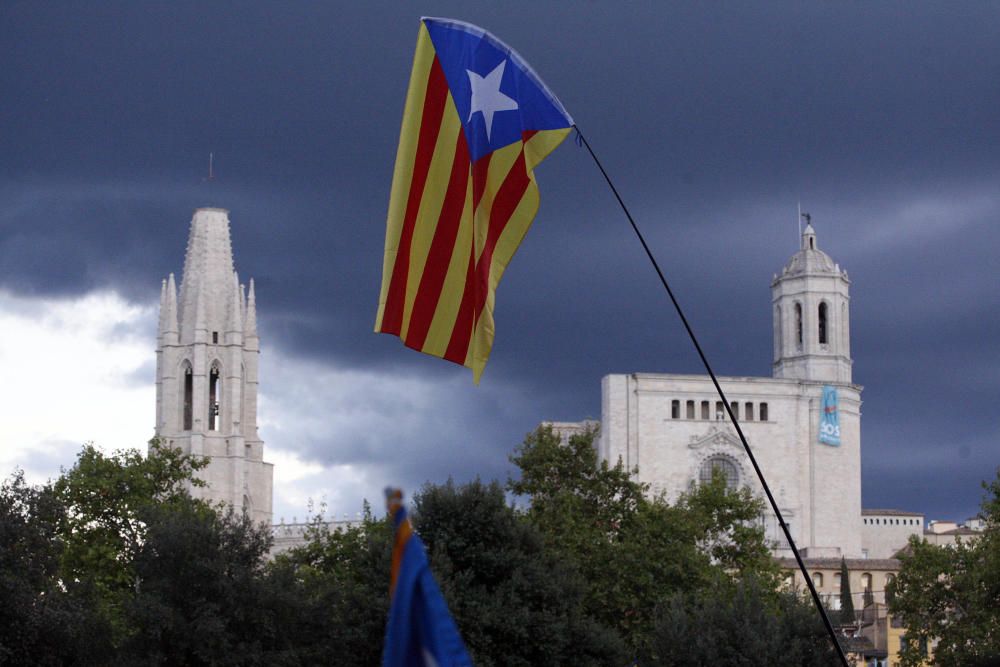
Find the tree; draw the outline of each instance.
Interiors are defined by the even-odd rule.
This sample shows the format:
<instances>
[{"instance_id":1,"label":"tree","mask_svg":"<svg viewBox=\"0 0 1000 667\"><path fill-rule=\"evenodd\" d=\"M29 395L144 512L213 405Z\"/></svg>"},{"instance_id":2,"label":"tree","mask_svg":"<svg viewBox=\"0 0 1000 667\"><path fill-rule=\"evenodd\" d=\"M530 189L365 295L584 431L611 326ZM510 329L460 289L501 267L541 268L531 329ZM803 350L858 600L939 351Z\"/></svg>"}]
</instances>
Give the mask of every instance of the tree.
<instances>
[{"instance_id":1,"label":"tree","mask_svg":"<svg viewBox=\"0 0 1000 667\"><path fill-rule=\"evenodd\" d=\"M853 624L856 620L850 581L849 571L846 564L846 560L842 557L840 572L840 624L843 625Z\"/></svg>"},{"instance_id":2,"label":"tree","mask_svg":"<svg viewBox=\"0 0 1000 667\"><path fill-rule=\"evenodd\" d=\"M25 483L22 471L18 471L0 486L0 626L0 664L30 665L94 664L105 654L109 632L89 612L85 595L79 595L77 586L68 590L60 584L59 572L63 543L56 528L65 512L51 486L31 487Z\"/></svg>"},{"instance_id":3,"label":"tree","mask_svg":"<svg viewBox=\"0 0 1000 667\"><path fill-rule=\"evenodd\" d=\"M626 655L620 636L588 615L584 605L586 584L577 571L567 566L556 553L546 548L540 532L506 504L503 489L496 481L487 485L478 480L461 486L451 483L425 486L414 498L414 526L428 548L431 565L476 666L587 665L624 664Z\"/></svg>"},{"instance_id":4,"label":"tree","mask_svg":"<svg viewBox=\"0 0 1000 667\"><path fill-rule=\"evenodd\" d=\"M379 665L388 611L392 540L392 529L387 519L375 520L366 504L362 525L331 532L325 528L322 515L316 517L307 544L279 555L270 568L270 576L274 582L284 582L284 590L301 605L291 616L294 622L286 623L286 631L295 646L302 664Z\"/></svg>"},{"instance_id":5,"label":"tree","mask_svg":"<svg viewBox=\"0 0 1000 667\"><path fill-rule=\"evenodd\" d=\"M746 491L729 491L721 477L693 489L672 506L660 498L647 499L647 487L636 481L620 462L613 466L597 461L594 430L571 436L566 444L549 428L543 427L529 434L510 459L521 469L521 479L507 481L510 491L530 498L526 516L565 562L579 570L590 589L585 602L588 612L603 625L616 628L629 645L634 656L642 653L652 634L656 605L671 595L704 589L721 580L728 581L751 575L777 582L777 570L757 520L763 506Z\"/></svg>"},{"instance_id":6,"label":"tree","mask_svg":"<svg viewBox=\"0 0 1000 667\"><path fill-rule=\"evenodd\" d=\"M812 605L791 592L777 593L770 580L762 582L750 575L732 585L719 585L689 593L675 593L658 606L650 649L642 664L669 667L685 665L700 665L729 666L789 664L805 667L830 667L841 664L823 624Z\"/></svg>"},{"instance_id":7,"label":"tree","mask_svg":"<svg viewBox=\"0 0 1000 667\"><path fill-rule=\"evenodd\" d=\"M172 502L159 504L144 512L145 536L132 563L137 585L123 605L131 627L117 662L138 665L221 665L282 664L294 658L294 648L288 645L278 613L280 596L265 574L265 558L271 543L269 527L254 524L249 517L228 511L222 515L190 497L178 497Z\"/></svg>"},{"instance_id":8,"label":"tree","mask_svg":"<svg viewBox=\"0 0 1000 667\"><path fill-rule=\"evenodd\" d=\"M944 546L932 545L913 536L901 559L900 574L887 586L891 596L890 611L902 619L908 641L900 655L903 666L921 665L926 647L936 640L934 662L943 667L960 666L983 666L1000 664L1000 468L996 479L983 485L987 492L981 506L981 516L986 524L985 531L973 541Z\"/></svg>"},{"instance_id":9,"label":"tree","mask_svg":"<svg viewBox=\"0 0 1000 667\"><path fill-rule=\"evenodd\" d=\"M105 455L91 444L85 445L72 468L61 475L51 487L62 508L57 529L62 545L59 574L66 587L90 590L95 612L112 625L116 644L130 632L131 621L122 615L122 604L137 584L133 564L145 538L146 530L145 514L157 505L170 504L188 497L186 487L187 483L202 484L193 475L207 463L203 460L162 445L154 439L150 444L148 457L133 449Z\"/></svg>"}]
</instances>

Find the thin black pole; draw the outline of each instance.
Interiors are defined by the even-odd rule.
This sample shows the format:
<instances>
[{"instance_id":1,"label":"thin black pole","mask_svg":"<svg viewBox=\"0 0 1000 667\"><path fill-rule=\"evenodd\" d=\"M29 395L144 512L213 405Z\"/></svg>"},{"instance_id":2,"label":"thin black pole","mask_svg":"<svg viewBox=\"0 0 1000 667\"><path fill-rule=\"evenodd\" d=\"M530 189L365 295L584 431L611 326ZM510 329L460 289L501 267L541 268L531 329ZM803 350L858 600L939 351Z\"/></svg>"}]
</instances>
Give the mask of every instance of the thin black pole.
<instances>
[{"instance_id":1,"label":"thin black pole","mask_svg":"<svg viewBox=\"0 0 1000 667\"><path fill-rule=\"evenodd\" d=\"M585 137L578 126L574 125L579 140L587 149L612 191L633 229L655 270L715 387L720 398L762 486L796 560L816 606L844 667L850 667L846 656L820 600L819 596L770 489L725 395L692 329L664 275L644 238L613 183Z\"/></svg>"}]
</instances>

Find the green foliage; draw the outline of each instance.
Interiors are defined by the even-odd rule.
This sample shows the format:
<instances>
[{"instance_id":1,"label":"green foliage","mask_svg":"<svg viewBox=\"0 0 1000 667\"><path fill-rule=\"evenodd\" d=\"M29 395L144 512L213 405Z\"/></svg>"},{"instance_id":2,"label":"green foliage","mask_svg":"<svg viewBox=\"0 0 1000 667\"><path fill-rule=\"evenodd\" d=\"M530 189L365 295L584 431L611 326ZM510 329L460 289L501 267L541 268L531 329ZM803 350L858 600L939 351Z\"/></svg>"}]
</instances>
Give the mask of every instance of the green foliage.
<instances>
[{"instance_id":1,"label":"green foliage","mask_svg":"<svg viewBox=\"0 0 1000 667\"><path fill-rule=\"evenodd\" d=\"M344 530L327 531L322 516L317 517L307 544L278 556L271 567L270 576L277 582L285 582L284 588L298 604L295 623L287 629L290 642L298 647L298 654L302 664L370 665L379 664L388 612L388 592L391 562L392 530L387 519L374 520L367 508L362 525Z\"/></svg>"},{"instance_id":2,"label":"green foliage","mask_svg":"<svg viewBox=\"0 0 1000 667\"><path fill-rule=\"evenodd\" d=\"M264 559L272 541L267 527L254 525L246 515L220 514L190 498L181 497L168 504L161 504L146 513L147 531L133 564L138 586L124 604L132 630L121 651L119 662L140 665L219 665L280 664L293 650L286 645L276 602L278 592L264 572Z\"/></svg>"},{"instance_id":3,"label":"green foliage","mask_svg":"<svg viewBox=\"0 0 1000 667\"><path fill-rule=\"evenodd\" d=\"M393 533L387 519L375 519L367 509L361 526L330 532L318 516L306 544L267 562L270 532L241 515L223 514L190 496L185 489L204 462L153 443L147 458L134 451L105 455L88 444L73 467L49 485L32 489L17 475L0 489L0 664L230 665L370 665L379 663L389 602L388 590ZM778 575L757 520L762 505L746 491L731 492L720 475L672 503L646 497L646 488L621 467L598 463L591 431L562 444L549 429L531 433L511 458L522 471L507 489L528 499L524 510L509 505L499 483L428 485L414 496L413 524L427 546L431 566L477 665L622 665L641 658L644 664L675 664L669 645L702 633L716 653L688 653L688 665L708 656L723 661L737 641L749 641L764 656L780 643L797 664L815 664L815 616L776 592Z\"/></svg>"},{"instance_id":4,"label":"green foliage","mask_svg":"<svg viewBox=\"0 0 1000 667\"><path fill-rule=\"evenodd\" d=\"M777 584L778 573L757 520L763 506L746 491L730 492L721 477L691 490L672 507L661 499L648 500L645 488L619 463L614 466L598 461L594 445L595 431L572 436L565 445L551 429L543 427L528 435L511 459L521 470L521 479L508 481L508 488L514 493L531 497L526 516L566 563L577 569L590 586L585 609L603 625L614 628L623 636L634 654L641 652L651 638L656 604L673 594L691 592L750 575Z\"/></svg>"},{"instance_id":5,"label":"green foliage","mask_svg":"<svg viewBox=\"0 0 1000 667\"><path fill-rule=\"evenodd\" d=\"M913 536L906 552L901 555L902 566L898 576L888 587L892 598L890 610L903 620L908 641L900 656L904 667L920 665L924 657L923 648L935 640L934 662L943 667L1000 665L1000 468L996 479L983 487L988 491L982 505L982 517L986 523L986 530L974 541L945 546L932 545Z\"/></svg>"},{"instance_id":6,"label":"green foliage","mask_svg":"<svg viewBox=\"0 0 1000 667\"><path fill-rule=\"evenodd\" d=\"M716 585L693 592L672 594L658 606L650 649L642 664L666 667L686 665L740 666L757 665L795 665L805 667L831 667L841 664L815 608L792 593L777 593L769 580L763 583L750 575L736 583Z\"/></svg>"},{"instance_id":7,"label":"green foliage","mask_svg":"<svg viewBox=\"0 0 1000 667\"><path fill-rule=\"evenodd\" d=\"M0 664L35 665L88 664L87 655L101 655L108 630L99 626L89 613L86 595L81 595L79 586L67 590L60 584L59 569L63 543L57 529L65 511L49 484L36 489L25 484L22 472L18 471L0 487L0 623Z\"/></svg>"},{"instance_id":8,"label":"green foliage","mask_svg":"<svg viewBox=\"0 0 1000 667\"><path fill-rule=\"evenodd\" d=\"M856 618L850 582L849 572L846 565L846 561L842 556L842 561L840 571L840 616L839 620L840 624L845 625L851 624L855 622Z\"/></svg>"},{"instance_id":9,"label":"green foliage","mask_svg":"<svg viewBox=\"0 0 1000 667\"><path fill-rule=\"evenodd\" d=\"M91 590L93 594L90 602L114 630L116 644L130 632L130 619L123 616L122 603L138 582L132 566L146 536L146 514L158 505L173 503L186 496L185 483L201 483L193 478L194 473L205 465L205 461L160 444L155 439L150 442L149 455L144 458L138 450L128 450L105 455L91 444L85 445L72 468L61 475L52 488L62 508L57 529L63 544L59 575L66 586L81 586Z\"/></svg>"},{"instance_id":10,"label":"green foliage","mask_svg":"<svg viewBox=\"0 0 1000 667\"><path fill-rule=\"evenodd\" d=\"M583 607L587 584L552 551L546 549L539 531L506 504L502 487L498 483L484 484L478 480L465 485L426 486L415 498L414 524L429 551L431 563L453 615L476 665L530 666L535 665L594 665L623 664L627 658L619 636L588 617Z\"/></svg>"}]
</instances>

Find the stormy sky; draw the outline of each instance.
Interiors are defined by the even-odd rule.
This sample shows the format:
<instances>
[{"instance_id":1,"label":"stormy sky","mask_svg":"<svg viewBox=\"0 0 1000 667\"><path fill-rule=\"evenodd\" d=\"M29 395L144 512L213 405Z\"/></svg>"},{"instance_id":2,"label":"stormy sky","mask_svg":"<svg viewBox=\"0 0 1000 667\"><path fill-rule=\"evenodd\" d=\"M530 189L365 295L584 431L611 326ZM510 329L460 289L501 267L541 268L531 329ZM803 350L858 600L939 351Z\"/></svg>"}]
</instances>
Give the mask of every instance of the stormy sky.
<instances>
[{"instance_id":1,"label":"stormy sky","mask_svg":"<svg viewBox=\"0 0 1000 667\"><path fill-rule=\"evenodd\" d=\"M1000 7L996 3L411 3L7 2L0 6L0 474L20 466L40 480L57 473L89 439L104 447L141 446L152 435L156 306L161 278L181 271L191 213L200 205L229 208L237 270L256 279L262 345L261 432L276 470L275 516L304 517L308 498L352 515L389 483L413 490L426 481L507 478L509 453L540 421L600 418L600 377L620 372L702 372L697 356L618 207L586 152L567 141L538 169L542 209L497 292L497 339L481 385L474 388L468 370L405 349L396 338L371 333L380 283L386 207L419 15L449 16L486 27L519 51L560 98L611 173L667 275L718 374L767 376L771 365L770 280L798 247L796 203L812 215L819 243L850 274L854 380L865 387L862 426L863 506L924 511L929 517L963 519L977 512L982 480L993 477L1000 459L1000 298L996 266L1000 235ZM215 179L206 183L208 153L214 153Z\"/></svg>"}]
</instances>

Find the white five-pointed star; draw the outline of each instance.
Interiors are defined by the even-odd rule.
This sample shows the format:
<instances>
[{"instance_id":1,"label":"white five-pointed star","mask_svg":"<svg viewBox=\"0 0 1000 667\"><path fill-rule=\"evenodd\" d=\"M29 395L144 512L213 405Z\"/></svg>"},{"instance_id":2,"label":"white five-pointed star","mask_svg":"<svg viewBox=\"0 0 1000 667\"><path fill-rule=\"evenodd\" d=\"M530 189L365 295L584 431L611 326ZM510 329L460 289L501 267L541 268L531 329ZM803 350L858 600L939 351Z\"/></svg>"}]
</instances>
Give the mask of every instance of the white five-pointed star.
<instances>
[{"instance_id":1,"label":"white five-pointed star","mask_svg":"<svg viewBox=\"0 0 1000 667\"><path fill-rule=\"evenodd\" d=\"M499 89L505 66L506 60L504 60L491 72L484 77L470 70L467 70L471 87L471 107L468 122L476 112L482 112L486 125L487 138L490 142L493 116L495 112L519 109L515 100L502 93Z\"/></svg>"}]
</instances>

